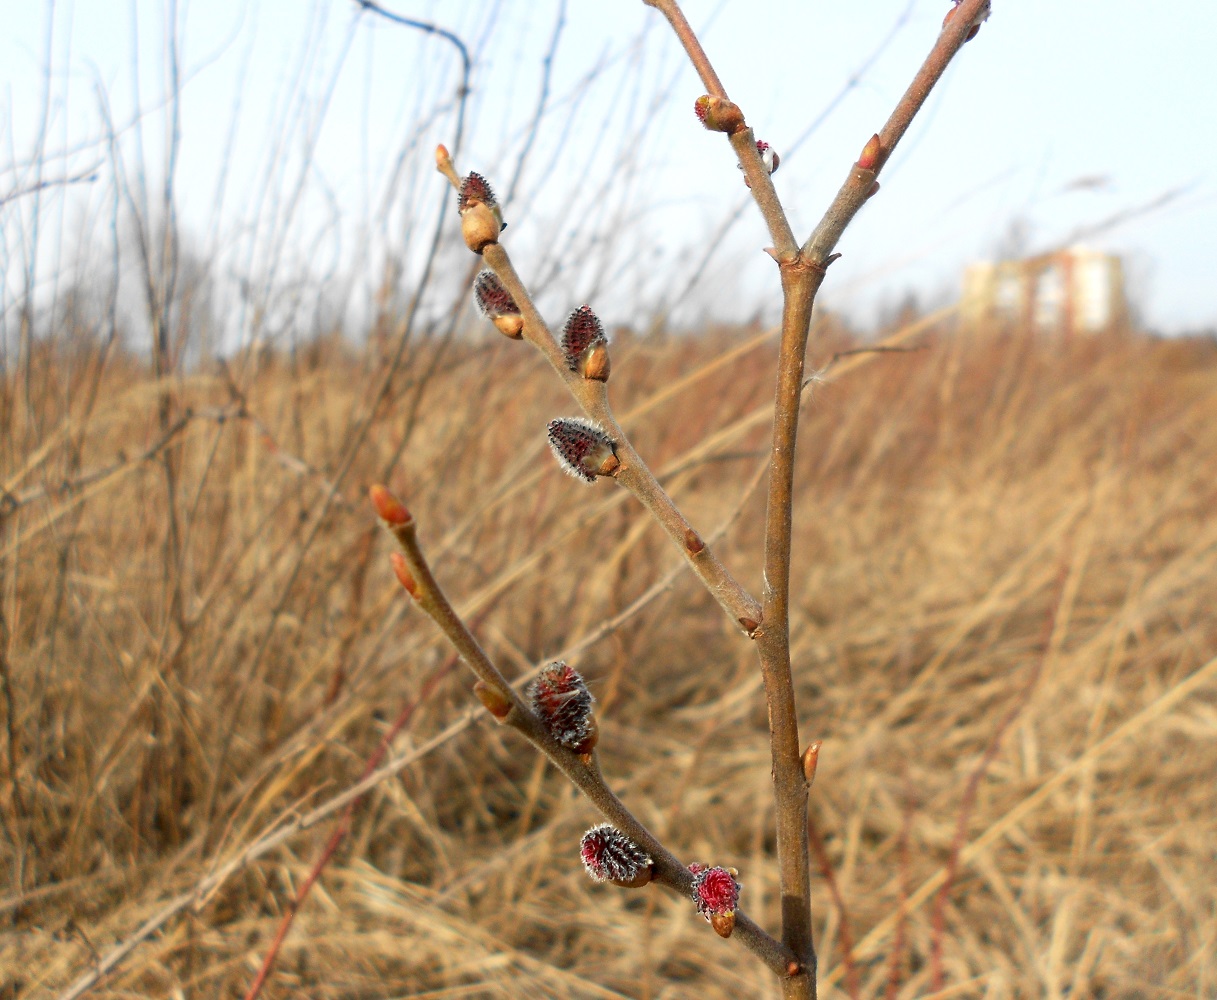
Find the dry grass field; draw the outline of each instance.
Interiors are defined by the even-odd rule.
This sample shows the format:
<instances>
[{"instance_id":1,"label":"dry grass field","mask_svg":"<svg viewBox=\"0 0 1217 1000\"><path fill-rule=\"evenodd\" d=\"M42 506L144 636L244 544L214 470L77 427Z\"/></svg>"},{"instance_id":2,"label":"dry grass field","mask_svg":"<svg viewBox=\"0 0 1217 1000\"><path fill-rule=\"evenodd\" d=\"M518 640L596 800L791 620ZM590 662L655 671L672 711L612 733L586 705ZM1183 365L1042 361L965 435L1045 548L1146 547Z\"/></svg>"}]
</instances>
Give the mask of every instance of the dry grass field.
<instances>
[{"instance_id":1,"label":"dry grass field","mask_svg":"<svg viewBox=\"0 0 1217 1000\"><path fill-rule=\"evenodd\" d=\"M44 354L5 384L1 449L0 998L55 998L167 906L175 910L90 991L93 997L240 997L339 814L331 808L402 713L391 775L376 783L296 921L264 997L738 998L774 996L771 974L735 943L718 940L686 899L591 884L576 855L593 811L513 733L493 727L470 695L471 679L395 583L365 488L383 478L410 504L438 577L505 673L517 678L560 654L580 667L598 700L601 765L630 808L683 858L738 867L744 908L770 929L778 925L765 706L755 655L633 500L605 480L587 488L560 473L544 445L544 423L575 408L532 350L498 338L415 348L373 412L384 352L321 342L292 356L254 354L157 383L135 358L85 347ZM1217 997L1217 343L1126 336L1063 345L996 333L961 336L947 320L903 337L919 351L841 356L807 398L795 532L793 643L804 733L825 742L811 802L819 877L814 897L823 997L927 997L939 951L948 997ZM612 396L638 447L703 534L729 527L717 550L748 587L759 587L763 473L775 342L758 330L656 340L617 335ZM320 807L322 812L251 853L249 845ZM827 364L835 337L813 338L813 363Z\"/></svg>"}]
</instances>

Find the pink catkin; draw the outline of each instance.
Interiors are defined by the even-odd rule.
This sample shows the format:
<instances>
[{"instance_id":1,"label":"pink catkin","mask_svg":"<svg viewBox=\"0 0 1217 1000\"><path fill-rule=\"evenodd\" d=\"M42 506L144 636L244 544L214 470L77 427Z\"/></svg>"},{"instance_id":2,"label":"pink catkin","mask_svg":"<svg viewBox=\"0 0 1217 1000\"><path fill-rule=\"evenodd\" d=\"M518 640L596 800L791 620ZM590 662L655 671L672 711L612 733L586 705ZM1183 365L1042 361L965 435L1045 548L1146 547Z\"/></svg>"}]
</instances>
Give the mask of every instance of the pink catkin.
<instances>
[{"instance_id":1,"label":"pink catkin","mask_svg":"<svg viewBox=\"0 0 1217 1000\"><path fill-rule=\"evenodd\" d=\"M716 914L723 914L734 910L737 904L741 886L727 869L718 866L710 868L700 865L689 865L694 877L691 894L699 912L708 920Z\"/></svg>"}]
</instances>

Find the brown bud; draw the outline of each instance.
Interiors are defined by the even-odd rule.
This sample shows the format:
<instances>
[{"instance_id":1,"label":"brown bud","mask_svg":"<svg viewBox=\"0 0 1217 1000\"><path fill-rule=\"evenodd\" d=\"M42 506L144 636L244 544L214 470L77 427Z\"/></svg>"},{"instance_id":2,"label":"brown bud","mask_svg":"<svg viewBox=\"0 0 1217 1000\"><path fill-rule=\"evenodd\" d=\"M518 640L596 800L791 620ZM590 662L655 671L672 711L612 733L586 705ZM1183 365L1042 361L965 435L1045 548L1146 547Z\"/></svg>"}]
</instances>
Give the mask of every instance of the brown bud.
<instances>
[{"instance_id":1,"label":"brown bud","mask_svg":"<svg viewBox=\"0 0 1217 1000\"><path fill-rule=\"evenodd\" d=\"M749 636L753 636L759 627L759 623L751 619L744 617L742 617L737 620L741 627Z\"/></svg>"},{"instance_id":2,"label":"brown bud","mask_svg":"<svg viewBox=\"0 0 1217 1000\"><path fill-rule=\"evenodd\" d=\"M876 134L871 137L865 145L858 159L856 166L862 169L871 170L875 169L882 149L880 136Z\"/></svg>"},{"instance_id":3,"label":"brown bud","mask_svg":"<svg viewBox=\"0 0 1217 1000\"><path fill-rule=\"evenodd\" d=\"M478 254L482 253L486 246L497 242L501 229L501 223L495 212L483 202L474 202L461 212L461 224L462 234L469 249Z\"/></svg>"},{"instance_id":4,"label":"brown bud","mask_svg":"<svg viewBox=\"0 0 1217 1000\"><path fill-rule=\"evenodd\" d=\"M815 776L818 764L818 757L822 745L822 741L817 741L810 744L807 748L802 757L802 766L805 778L809 787L814 781Z\"/></svg>"},{"instance_id":5,"label":"brown bud","mask_svg":"<svg viewBox=\"0 0 1217 1000\"><path fill-rule=\"evenodd\" d=\"M687 551L692 555L696 555L702 551L705 547L704 543L695 530L688 528L685 533L685 546Z\"/></svg>"},{"instance_id":6,"label":"brown bud","mask_svg":"<svg viewBox=\"0 0 1217 1000\"><path fill-rule=\"evenodd\" d=\"M598 742L599 730L598 723L594 714L589 713L586 718L584 735L575 746L570 748L583 759L585 763L590 763L590 756Z\"/></svg>"},{"instance_id":7,"label":"brown bud","mask_svg":"<svg viewBox=\"0 0 1217 1000\"><path fill-rule=\"evenodd\" d=\"M869 199L875 195L879 191L880 187L880 183L876 180L871 186L867 192L866 199Z\"/></svg>"},{"instance_id":8,"label":"brown bud","mask_svg":"<svg viewBox=\"0 0 1217 1000\"><path fill-rule=\"evenodd\" d=\"M512 339L518 340L522 339L524 322L523 316L518 313L493 317L492 322L500 332Z\"/></svg>"},{"instance_id":9,"label":"brown bud","mask_svg":"<svg viewBox=\"0 0 1217 1000\"><path fill-rule=\"evenodd\" d=\"M654 869L649 865L642 869L633 877L627 880L610 878L606 880L619 887L628 888L640 888L644 887L654 880Z\"/></svg>"},{"instance_id":10,"label":"brown bud","mask_svg":"<svg viewBox=\"0 0 1217 1000\"><path fill-rule=\"evenodd\" d=\"M473 688L475 694L490 714L498 721L504 720L512 708L512 704L505 694L496 687L490 685L480 679Z\"/></svg>"},{"instance_id":11,"label":"brown bud","mask_svg":"<svg viewBox=\"0 0 1217 1000\"><path fill-rule=\"evenodd\" d=\"M603 382L608 382L611 368L607 345L603 342L592 346L585 356L582 362L582 374L585 379Z\"/></svg>"},{"instance_id":12,"label":"brown bud","mask_svg":"<svg viewBox=\"0 0 1217 1000\"><path fill-rule=\"evenodd\" d=\"M736 922L736 915L734 910L730 910L723 913L715 913L709 917L709 921L712 927L717 934L724 939L730 937L734 929Z\"/></svg>"},{"instance_id":13,"label":"brown bud","mask_svg":"<svg viewBox=\"0 0 1217 1000\"><path fill-rule=\"evenodd\" d=\"M399 552L391 552L390 561L395 574L399 582L411 596L417 598L418 594L418 587L410 571L404 556Z\"/></svg>"}]
</instances>

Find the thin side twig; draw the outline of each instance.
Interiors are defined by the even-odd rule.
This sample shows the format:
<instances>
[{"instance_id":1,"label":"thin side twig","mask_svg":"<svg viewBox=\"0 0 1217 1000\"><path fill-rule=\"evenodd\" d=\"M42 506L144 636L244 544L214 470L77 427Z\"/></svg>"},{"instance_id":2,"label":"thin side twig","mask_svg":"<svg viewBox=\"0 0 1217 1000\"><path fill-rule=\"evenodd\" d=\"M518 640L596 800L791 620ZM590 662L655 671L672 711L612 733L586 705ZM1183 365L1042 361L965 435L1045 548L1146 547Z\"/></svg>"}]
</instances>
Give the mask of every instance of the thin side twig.
<instances>
[{"instance_id":1,"label":"thin side twig","mask_svg":"<svg viewBox=\"0 0 1217 1000\"><path fill-rule=\"evenodd\" d=\"M375 501L385 524L395 538L409 570L409 580L402 580L418 605L432 619L483 684L502 699L500 711L494 713L499 722L513 728L563 772L610 824L651 855L653 880L688 899L694 878L688 868L638 820L609 788L599 768L594 750L581 754L566 747L551 734L531 708L496 667L459 616L436 581L417 539L416 522L402 507L400 517L386 517L387 508L382 500ZM742 910L736 910L734 935L778 976L787 978L798 965L795 955L751 920Z\"/></svg>"}]
</instances>

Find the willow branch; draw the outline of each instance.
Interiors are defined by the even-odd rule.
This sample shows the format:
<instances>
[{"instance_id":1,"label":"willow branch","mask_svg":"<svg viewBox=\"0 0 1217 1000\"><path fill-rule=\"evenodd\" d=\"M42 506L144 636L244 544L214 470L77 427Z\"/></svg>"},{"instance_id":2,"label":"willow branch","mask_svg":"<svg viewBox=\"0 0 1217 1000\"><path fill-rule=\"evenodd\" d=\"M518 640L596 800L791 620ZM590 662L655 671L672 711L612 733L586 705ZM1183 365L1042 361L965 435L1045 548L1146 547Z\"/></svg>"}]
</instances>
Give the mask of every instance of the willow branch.
<instances>
[{"instance_id":1,"label":"willow branch","mask_svg":"<svg viewBox=\"0 0 1217 1000\"><path fill-rule=\"evenodd\" d=\"M517 273L505 247L495 240L482 249L483 260L494 272L519 309L523 319L522 338L541 352L588 417L598 422L615 441L615 450L621 465L614 478L638 499L680 549L705 587L737 626L750 634L755 630L762 617L761 604L732 575L692 526L660 485L641 456L635 450L614 416L604 383L571 371L555 337L536 307L526 286ZM445 150L437 156L437 167L459 191L461 181Z\"/></svg>"},{"instance_id":2,"label":"willow branch","mask_svg":"<svg viewBox=\"0 0 1217 1000\"><path fill-rule=\"evenodd\" d=\"M405 508L381 487L373 487L373 500L386 526L395 537L409 573L398 572L400 581L421 608L437 625L461 657L496 698L479 695L495 720L516 730L564 774L578 788L608 822L651 855L653 880L689 899L694 881L691 872L633 815L608 786L600 770L594 749L581 754L557 741L530 706L498 670L452 606L434 576L418 542L416 524ZM735 936L778 976L788 977L800 967L795 955L740 911L736 912Z\"/></svg>"},{"instance_id":3,"label":"willow branch","mask_svg":"<svg viewBox=\"0 0 1217 1000\"><path fill-rule=\"evenodd\" d=\"M952 59L966 41L974 25L988 13L991 0L963 0L942 30L935 45L878 135L879 147L873 166L854 166L834 201L802 248L803 254L820 267L827 266L829 256L846 228L874 190L876 178Z\"/></svg>"}]
</instances>

